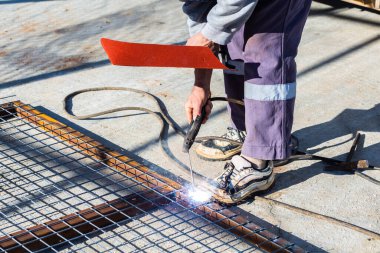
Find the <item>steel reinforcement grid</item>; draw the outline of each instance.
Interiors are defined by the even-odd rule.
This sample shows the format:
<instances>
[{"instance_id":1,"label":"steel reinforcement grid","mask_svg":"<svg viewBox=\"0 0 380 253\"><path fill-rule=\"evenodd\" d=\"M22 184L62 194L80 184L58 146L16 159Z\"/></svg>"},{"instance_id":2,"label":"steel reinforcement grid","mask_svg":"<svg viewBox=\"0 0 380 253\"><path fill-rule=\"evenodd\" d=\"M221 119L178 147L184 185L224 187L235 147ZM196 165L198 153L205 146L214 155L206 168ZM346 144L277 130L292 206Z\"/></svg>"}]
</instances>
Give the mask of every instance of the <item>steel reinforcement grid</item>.
<instances>
[{"instance_id":1,"label":"steel reinforcement grid","mask_svg":"<svg viewBox=\"0 0 380 253\"><path fill-rule=\"evenodd\" d=\"M190 201L181 185L155 172L124 155L109 149L100 143L28 105L18 101L9 102L10 98L2 98L0 102L0 252L256 252L305 252L301 248L275 235L227 208L211 201L204 203L195 203Z\"/></svg>"}]
</instances>

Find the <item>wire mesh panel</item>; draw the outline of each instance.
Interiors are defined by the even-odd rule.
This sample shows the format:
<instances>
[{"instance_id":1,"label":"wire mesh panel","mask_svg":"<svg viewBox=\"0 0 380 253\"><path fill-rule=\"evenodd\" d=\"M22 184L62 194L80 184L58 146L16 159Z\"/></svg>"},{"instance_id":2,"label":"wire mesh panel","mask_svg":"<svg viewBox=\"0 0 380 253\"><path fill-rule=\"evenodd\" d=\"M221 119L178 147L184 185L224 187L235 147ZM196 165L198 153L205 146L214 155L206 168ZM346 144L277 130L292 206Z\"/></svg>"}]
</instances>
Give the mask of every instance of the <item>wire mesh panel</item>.
<instances>
[{"instance_id":1,"label":"wire mesh panel","mask_svg":"<svg viewBox=\"0 0 380 253\"><path fill-rule=\"evenodd\" d=\"M129 158L107 149L99 143L51 118L20 102L4 103L0 106L0 251L15 252L149 252L246 252L259 251L258 248L279 252L292 251L301 251L298 247L272 234L213 202L197 203L187 201L180 185L153 172Z\"/></svg>"},{"instance_id":2,"label":"wire mesh panel","mask_svg":"<svg viewBox=\"0 0 380 253\"><path fill-rule=\"evenodd\" d=\"M152 252L161 252L165 251L172 252L250 252L255 251L253 247L235 236L231 235L221 228L185 209L179 207L175 204L171 204L160 209L147 214L139 219L136 219L117 228L99 235L84 242L76 245L67 250L66 252L84 250L87 252L106 252L113 251L117 248L121 252L141 251ZM91 250L88 249L88 245L92 245Z\"/></svg>"}]
</instances>

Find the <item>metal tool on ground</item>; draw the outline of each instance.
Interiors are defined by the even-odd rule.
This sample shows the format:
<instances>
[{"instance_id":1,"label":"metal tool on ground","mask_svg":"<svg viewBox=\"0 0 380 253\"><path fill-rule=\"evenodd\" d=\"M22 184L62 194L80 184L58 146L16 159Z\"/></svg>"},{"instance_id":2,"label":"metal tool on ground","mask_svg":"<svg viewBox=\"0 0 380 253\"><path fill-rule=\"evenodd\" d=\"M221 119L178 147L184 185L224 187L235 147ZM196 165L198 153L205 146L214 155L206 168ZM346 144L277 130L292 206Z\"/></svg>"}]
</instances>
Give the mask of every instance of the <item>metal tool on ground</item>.
<instances>
[{"instance_id":1,"label":"metal tool on ground","mask_svg":"<svg viewBox=\"0 0 380 253\"><path fill-rule=\"evenodd\" d=\"M346 161L346 164L352 164L351 159L358 143L358 139L361 135L357 133L354 139L354 141L347 158L345 161L340 160L336 159L317 155L298 150L298 139L293 134L292 137L292 142L296 143L297 149L294 150L294 154L292 154L289 158L287 162L298 160L319 160L329 165L334 166L338 166L343 165ZM373 165L369 164L368 161L364 160L358 160L361 161L361 166L367 166L364 162L368 162L368 167L365 169L373 170L377 170L377 168ZM276 162L275 165L276 167Z\"/></svg>"},{"instance_id":2,"label":"metal tool on ground","mask_svg":"<svg viewBox=\"0 0 380 253\"><path fill-rule=\"evenodd\" d=\"M369 169L369 165L367 160L358 160L360 161L348 162L343 162L339 164L335 165L329 165L324 168L327 171L341 171L353 173L358 170L365 170Z\"/></svg>"},{"instance_id":3,"label":"metal tool on ground","mask_svg":"<svg viewBox=\"0 0 380 253\"><path fill-rule=\"evenodd\" d=\"M206 114L206 109L205 111L206 104L202 107L201 111L201 115L197 115L195 119L191 121L189 129L184 139L182 151L188 154L189 162L190 173L193 189L195 189L193 170L191 161L190 150L198 134L203 121L204 121Z\"/></svg>"},{"instance_id":4,"label":"metal tool on ground","mask_svg":"<svg viewBox=\"0 0 380 253\"><path fill-rule=\"evenodd\" d=\"M366 180L377 185L380 185L380 181L373 178L363 173L363 171L370 170L379 170L372 165L371 166L367 160L351 161L358 146L358 144L362 136L363 135L358 132L355 136L354 141L347 156L346 161L326 166L324 169L326 171L341 171L346 172L357 175Z\"/></svg>"}]
</instances>

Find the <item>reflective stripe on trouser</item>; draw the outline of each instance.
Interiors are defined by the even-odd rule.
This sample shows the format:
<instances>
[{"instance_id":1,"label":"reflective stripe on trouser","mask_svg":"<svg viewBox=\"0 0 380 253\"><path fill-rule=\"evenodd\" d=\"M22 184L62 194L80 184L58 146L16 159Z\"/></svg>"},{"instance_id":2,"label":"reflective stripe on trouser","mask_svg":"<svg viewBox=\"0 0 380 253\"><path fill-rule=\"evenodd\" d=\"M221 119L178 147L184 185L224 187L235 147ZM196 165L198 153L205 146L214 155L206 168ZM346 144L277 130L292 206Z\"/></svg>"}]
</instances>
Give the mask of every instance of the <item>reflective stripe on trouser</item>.
<instances>
[{"instance_id":1,"label":"reflective stripe on trouser","mask_svg":"<svg viewBox=\"0 0 380 253\"><path fill-rule=\"evenodd\" d=\"M234 36L232 40L227 46L229 60L244 62L244 71L225 72L225 88L228 97L244 99L245 109L239 106L229 105L229 109L233 126L240 130L247 130L247 135L242 150L242 154L252 157L265 160L284 159L290 156L290 138L293 121L294 106L296 91L296 66L295 59L302 32L311 4L311 0L260 0L250 19L246 23Z\"/></svg>"}]
</instances>

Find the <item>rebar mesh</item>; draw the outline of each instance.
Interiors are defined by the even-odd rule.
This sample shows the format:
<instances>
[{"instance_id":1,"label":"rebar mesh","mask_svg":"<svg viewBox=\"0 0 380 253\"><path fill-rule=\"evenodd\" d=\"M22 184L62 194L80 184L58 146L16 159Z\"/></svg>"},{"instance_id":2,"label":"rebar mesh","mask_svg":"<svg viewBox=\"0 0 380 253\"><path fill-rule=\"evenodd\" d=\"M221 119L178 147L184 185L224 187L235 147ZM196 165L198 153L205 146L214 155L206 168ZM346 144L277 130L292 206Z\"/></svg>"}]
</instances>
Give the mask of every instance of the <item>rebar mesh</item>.
<instances>
[{"instance_id":1,"label":"rebar mesh","mask_svg":"<svg viewBox=\"0 0 380 253\"><path fill-rule=\"evenodd\" d=\"M234 217L221 217L211 220L198 210L199 206L213 205L209 203L183 205L182 201L177 201L175 197L180 190L157 178L158 184L141 182L141 173L129 177L104 161L110 158L97 159L70 144L70 138L77 143L82 135L74 134L65 140L47 130L42 128L19 114L26 108L13 103L7 104L0 100L0 142L0 243L11 243L11 247L0 249L12 252L73 252L160 252L164 251L177 252L250 252L258 250L257 246L230 232L237 227L223 228L217 225L222 220ZM130 166L135 163L133 169L140 171L137 163L112 157L117 163ZM93 140L89 139L86 147L93 149ZM278 237L268 238L267 242L276 241ZM23 231L24 238L14 232ZM254 233L260 233L266 229L257 229ZM290 248L294 245L290 244L280 249ZM238 224L239 227L247 224Z\"/></svg>"}]
</instances>

